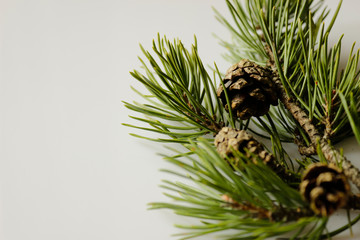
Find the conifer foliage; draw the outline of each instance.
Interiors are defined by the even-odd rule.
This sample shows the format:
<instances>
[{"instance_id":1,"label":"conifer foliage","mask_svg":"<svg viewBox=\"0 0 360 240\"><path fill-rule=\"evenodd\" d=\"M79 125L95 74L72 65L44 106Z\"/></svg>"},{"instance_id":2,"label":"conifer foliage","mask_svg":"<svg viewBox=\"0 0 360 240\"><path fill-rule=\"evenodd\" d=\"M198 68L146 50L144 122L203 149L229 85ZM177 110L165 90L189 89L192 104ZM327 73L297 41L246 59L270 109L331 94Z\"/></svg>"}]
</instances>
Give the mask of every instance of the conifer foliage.
<instances>
[{"instance_id":1,"label":"conifer foliage","mask_svg":"<svg viewBox=\"0 0 360 240\"><path fill-rule=\"evenodd\" d=\"M176 214L199 219L198 226L177 226L186 230L178 236L182 239L194 238L202 235L218 233L218 238L231 240L236 239L264 239L276 236L286 236L290 239L328 239L357 224L360 219L360 215L343 223L343 227L331 231L327 230L327 224L333 213L340 210L360 213L360 171L346 158L346 154L335 148L332 144L341 142L352 133L360 144L360 107L359 52L351 51L345 69L340 69L341 38L332 48L328 43L328 37L340 9L342 0L332 16L328 26L322 23L331 14L321 0L225 0L233 19L227 19L215 10L217 19L233 34L232 42L220 41L228 51L226 55L230 67L226 74L222 75L226 70L215 67L213 71L206 69L198 53L197 41L187 50L179 39L172 41L158 35L151 52L142 48L144 60L140 58L144 71L135 70L130 74L148 89L148 93L136 92L144 98L144 103L124 102L125 106L134 112L133 121L147 123L148 127L138 124L123 124L131 127L162 134L162 138L153 138L150 133L138 137L166 144L177 143L183 147L172 149L174 154L163 156L165 160L178 167L178 171L163 170L184 179L184 182L164 180L162 187L167 190L166 194L172 201L168 203L150 203L151 209L172 209ZM283 147L284 141L297 144L301 159L292 158ZM265 148L259 137L268 137L271 141L271 147Z\"/></svg>"}]
</instances>

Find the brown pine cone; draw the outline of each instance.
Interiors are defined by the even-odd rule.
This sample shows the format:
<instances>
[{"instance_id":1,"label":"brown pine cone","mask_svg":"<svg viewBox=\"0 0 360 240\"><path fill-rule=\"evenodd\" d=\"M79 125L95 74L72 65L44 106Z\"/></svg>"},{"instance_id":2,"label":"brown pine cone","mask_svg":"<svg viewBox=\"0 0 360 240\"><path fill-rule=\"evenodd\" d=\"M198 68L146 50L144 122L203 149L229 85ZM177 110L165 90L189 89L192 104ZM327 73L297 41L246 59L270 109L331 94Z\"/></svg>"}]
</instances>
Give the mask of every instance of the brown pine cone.
<instances>
[{"instance_id":1,"label":"brown pine cone","mask_svg":"<svg viewBox=\"0 0 360 240\"><path fill-rule=\"evenodd\" d=\"M232 157L233 150L237 150L244 154L255 162L257 161L257 157L254 157L255 154L258 158L262 159L264 163L269 163L274 161L274 158L272 154L267 152L261 144L257 141L249 134L244 130L238 130L227 127L223 127L221 131L216 135L214 143L218 151L222 157Z\"/></svg>"},{"instance_id":2,"label":"brown pine cone","mask_svg":"<svg viewBox=\"0 0 360 240\"><path fill-rule=\"evenodd\" d=\"M348 182L345 176L340 169L338 169L335 165L331 164L316 163L309 166L305 172L300 186L300 191L305 200L307 200L310 204L311 209L317 214L324 216L328 216L335 212L338 209L346 205L348 198L350 194L350 187Z\"/></svg>"},{"instance_id":3,"label":"brown pine cone","mask_svg":"<svg viewBox=\"0 0 360 240\"><path fill-rule=\"evenodd\" d=\"M260 66L255 63L248 60L244 59L227 70L225 78L223 80L224 86L227 90L229 100L231 104L230 108L240 119L244 120L248 119L252 116L261 116L265 114L269 111L270 104L274 105L278 105L278 95L272 80L272 73L270 70ZM229 107L227 103L224 90L221 84L217 91L217 95L221 100L226 110L229 111Z\"/></svg>"}]
</instances>

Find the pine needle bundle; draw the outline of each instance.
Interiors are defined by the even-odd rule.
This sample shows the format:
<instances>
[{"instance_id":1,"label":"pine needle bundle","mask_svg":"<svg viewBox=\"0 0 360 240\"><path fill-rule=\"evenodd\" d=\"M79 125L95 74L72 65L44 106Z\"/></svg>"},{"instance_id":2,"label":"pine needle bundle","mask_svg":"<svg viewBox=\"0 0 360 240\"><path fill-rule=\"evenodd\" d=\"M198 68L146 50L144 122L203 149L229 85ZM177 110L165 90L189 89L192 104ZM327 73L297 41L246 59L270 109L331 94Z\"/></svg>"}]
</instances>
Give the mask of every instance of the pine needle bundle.
<instances>
[{"instance_id":1,"label":"pine needle bundle","mask_svg":"<svg viewBox=\"0 0 360 240\"><path fill-rule=\"evenodd\" d=\"M123 125L164 135L160 138L138 135L134 136L166 144L175 143L182 147L172 149L173 155L163 155L164 159L178 167L178 171L163 170L182 178L184 182L166 180L162 186L172 203L150 203L151 209L172 209L176 214L199 219L199 224L195 226L177 226L188 231L179 238L186 239L218 232L221 239L266 239L272 237L286 237L290 239L328 239L357 224L360 219L360 215L344 223L342 227L329 232L327 225L331 216L338 211L347 211L349 215L360 211L360 172L342 151L334 147L334 143L340 143L350 135L354 135L360 145L360 106L359 51L354 52L354 45L344 69L340 69L341 39L333 46L329 47L329 35L340 9L342 0L332 16L323 1L317 0L226 0L232 19L228 20L215 10L217 19L231 32L233 42L220 41L228 51L226 57L230 63L227 71L214 65L212 70L208 70L199 56L196 38L191 48L187 49L180 40L170 40L159 35L153 42L152 52L141 48L146 60L140 59L144 71L135 70L130 74L148 89L148 93L136 92L144 98L144 103L124 102L125 106L138 115L130 117L135 121L146 123L148 127L132 124ZM296 144L301 157L296 159L285 151L284 144L289 142ZM258 139L268 138L272 144L268 148ZM329 24L325 26L325 18L330 18Z\"/></svg>"}]
</instances>

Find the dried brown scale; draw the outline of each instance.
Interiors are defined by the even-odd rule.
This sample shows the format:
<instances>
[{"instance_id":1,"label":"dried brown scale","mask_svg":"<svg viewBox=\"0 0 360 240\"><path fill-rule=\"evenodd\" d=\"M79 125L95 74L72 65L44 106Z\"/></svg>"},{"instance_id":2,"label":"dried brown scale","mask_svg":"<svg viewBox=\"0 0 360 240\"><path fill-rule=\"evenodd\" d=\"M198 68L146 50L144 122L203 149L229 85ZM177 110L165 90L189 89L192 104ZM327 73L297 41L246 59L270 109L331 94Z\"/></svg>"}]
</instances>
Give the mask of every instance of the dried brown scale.
<instances>
[{"instance_id":1,"label":"dried brown scale","mask_svg":"<svg viewBox=\"0 0 360 240\"><path fill-rule=\"evenodd\" d=\"M269 111L270 105L277 105L278 99L272 80L272 72L252 62L244 59L227 70L225 78L223 80L223 84L220 85L217 91L217 95L221 100L226 110L234 112L239 119L246 120L253 116L261 116L265 114ZM230 101L230 107L227 103L224 87L225 87Z\"/></svg>"},{"instance_id":2,"label":"dried brown scale","mask_svg":"<svg viewBox=\"0 0 360 240\"><path fill-rule=\"evenodd\" d=\"M307 170L304 173L302 181L300 185L300 191L304 199L309 202L311 209L317 214L323 216L328 216L330 215L340 208L344 207L348 202L350 194L350 186L347 181L346 177L339 168L332 164L327 165L322 163L317 163L309 166Z\"/></svg>"},{"instance_id":3,"label":"dried brown scale","mask_svg":"<svg viewBox=\"0 0 360 240\"><path fill-rule=\"evenodd\" d=\"M206 127L215 133L218 133L221 129L223 126L223 122L217 122L216 119L216 115L215 117L214 115L212 120L210 119L206 116L198 109L194 107L188 99L187 95L184 92L183 96L182 96L189 108L193 111L199 116L202 118L198 119L200 118L195 118L195 120L197 123L205 125ZM192 116L190 113L186 112L185 113L186 115L190 117Z\"/></svg>"},{"instance_id":4,"label":"dried brown scale","mask_svg":"<svg viewBox=\"0 0 360 240\"><path fill-rule=\"evenodd\" d=\"M226 194L221 197L226 203L226 207L229 207L235 210L247 211L251 216L252 218L261 219L266 219L270 221L276 222L283 221L295 221L301 218L305 217L314 216L313 212L309 209L305 208L287 209L277 206L270 210L258 207L250 203L244 202L240 203L236 201Z\"/></svg>"},{"instance_id":5,"label":"dried brown scale","mask_svg":"<svg viewBox=\"0 0 360 240\"><path fill-rule=\"evenodd\" d=\"M223 127L221 131L216 135L214 142L218 152L224 159L226 156L232 165L237 166L239 159L233 156L233 151L238 151L242 153L249 158L255 163L259 160L263 160L261 161L268 166L279 176L286 182L297 182L300 180L296 175L289 172L280 164L278 163L273 155L265 150L262 144L257 141L253 136L249 134L244 130L238 130L227 127Z\"/></svg>"},{"instance_id":6,"label":"dried brown scale","mask_svg":"<svg viewBox=\"0 0 360 240\"><path fill-rule=\"evenodd\" d=\"M225 194L221 196L222 200L226 202L226 207L230 207L232 209L244 211L248 212L248 213L252 218L263 219L270 219L271 215L271 213L269 210L262 208L256 206L252 204L247 202L243 202L241 203L236 201L229 196Z\"/></svg>"},{"instance_id":7,"label":"dried brown scale","mask_svg":"<svg viewBox=\"0 0 360 240\"><path fill-rule=\"evenodd\" d=\"M324 139L330 139L333 133L331 120L331 116L329 115L328 108L326 106L324 107L326 110L326 117L324 122L325 126L324 135ZM327 103L326 99L325 100ZM333 101L332 104L333 106Z\"/></svg>"}]
</instances>

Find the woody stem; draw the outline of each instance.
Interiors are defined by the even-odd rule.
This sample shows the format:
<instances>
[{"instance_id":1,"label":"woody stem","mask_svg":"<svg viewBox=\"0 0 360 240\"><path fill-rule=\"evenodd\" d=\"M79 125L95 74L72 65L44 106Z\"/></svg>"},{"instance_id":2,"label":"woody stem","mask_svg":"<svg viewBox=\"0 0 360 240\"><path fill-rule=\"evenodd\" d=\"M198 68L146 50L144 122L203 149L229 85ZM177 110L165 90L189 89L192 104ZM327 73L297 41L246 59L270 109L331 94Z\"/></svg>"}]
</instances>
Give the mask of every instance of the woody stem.
<instances>
[{"instance_id":1,"label":"woody stem","mask_svg":"<svg viewBox=\"0 0 360 240\"><path fill-rule=\"evenodd\" d=\"M342 162L342 167L345 175L353 182L358 189L360 189L360 170L357 168L348 160L336 149L334 149L331 145L326 139L322 138L320 134L311 121L306 112L299 107L296 102L291 99L287 94L279 78L275 76L274 81L277 88L280 100L291 114L304 130L310 138L311 143L315 146L319 144L322 151L325 157L329 163L337 164Z\"/></svg>"},{"instance_id":2,"label":"woody stem","mask_svg":"<svg viewBox=\"0 0 360 240\"><path fill-rule=\"evenodd\" d=\"M267 209L260 207L254 205L248 202L238 202L234 200L228 195L223 195L222 198L226 203L225 207L229 207L235 210L246 211L250 213L252 218L261 219L265 219L276 222L283 221L295 221L301 218L306 217L313 216L314 214L310 209L306 208L297 208L287 209L280 206L275 206L271 209Z\"/></svg>"},{"instance_id":3,"label":"woody stem","mask_svg":"<svg viewBox=\"0 0 360 240\"><path fill-rule=\"evenodd\" d=\"M289 96L285 90L283 85L278 75L277 68L274 59L274 55L270 47L267 44L265 48L268 54L269 58L268 64L271 68L273 72L273 82L275 83L280 101L284 104L285 107L292 115L309 137L311 142L312 147L319 144L322 151L324 155L328 162L337 165L338 163L342 163L342 168L345 174L354 184L360 190L360 170L357 168L348 160L336 149L333 148L330 143L325 137L321 137L320 133L318 131L312 123L306 112L298 106L296 102Z\"/></svg>"}]
</instances>

